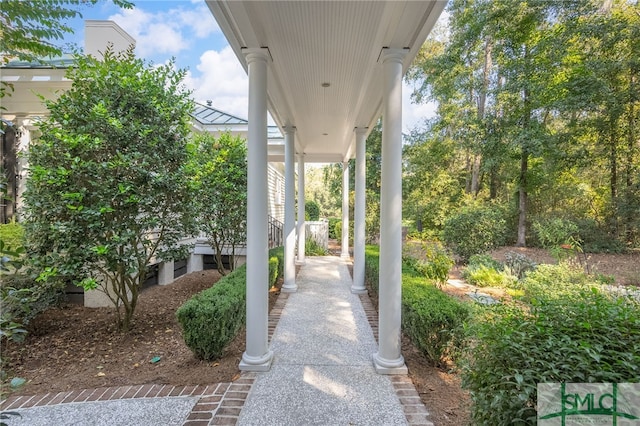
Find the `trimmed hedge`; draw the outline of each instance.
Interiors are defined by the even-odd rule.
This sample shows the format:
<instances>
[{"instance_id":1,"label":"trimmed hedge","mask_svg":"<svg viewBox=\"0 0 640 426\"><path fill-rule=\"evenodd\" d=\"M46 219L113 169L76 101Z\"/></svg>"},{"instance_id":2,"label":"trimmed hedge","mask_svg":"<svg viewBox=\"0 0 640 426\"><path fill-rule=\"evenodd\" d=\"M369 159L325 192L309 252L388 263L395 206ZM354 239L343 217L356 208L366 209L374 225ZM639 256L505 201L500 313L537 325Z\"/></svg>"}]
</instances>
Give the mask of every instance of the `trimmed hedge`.
<instances>
[{"instance_id":1,"label":"trimmed hedge","mask_svg":"<svg viewBox=\"0 0 640 426\"><path fill-rule=\"evenodd\" d=\"M224 277L213 286L195 295L181 306L176 313L177 318L183 330L183 337L187 345L198 358L208 360L216 359L222 356L224 348L232 341L245 324L246 320L246 267L243 265ZM269 251L269 287L273 286L282 273L284 252L282 248L276 248Z\"/></svg>"},{"instance_id":2,"label":"trimmed hedge","mask_svg":"<svg viewBox=\"0 0 640 426\"><path fill-rule=\"evenodd\" d=\"M444 365L446 357L454 355L454 351L461 343L464 337L462 328L464 321L470 316L470 309L467 305L449 296L437 288L433 281L425 280L424 275L417 271L410 265L403 262L402 287L402 329L410 338L416 347L435 365ZM378 293L379 251L378 246L367 246L365 252L365 278L374 292Z\"/></svg>"}]
</instances>

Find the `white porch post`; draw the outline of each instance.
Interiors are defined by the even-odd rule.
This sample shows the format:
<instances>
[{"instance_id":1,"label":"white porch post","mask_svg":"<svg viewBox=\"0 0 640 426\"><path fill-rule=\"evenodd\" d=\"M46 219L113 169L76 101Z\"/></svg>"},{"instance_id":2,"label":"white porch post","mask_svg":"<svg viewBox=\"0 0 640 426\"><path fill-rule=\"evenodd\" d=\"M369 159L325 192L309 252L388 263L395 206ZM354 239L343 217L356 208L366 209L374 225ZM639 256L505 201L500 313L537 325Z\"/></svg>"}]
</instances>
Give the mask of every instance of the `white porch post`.
<instances>
[{"instance_id":1,"label":"white porch post","mask_svg":"<svg viewBox=\"0 0 640 426\"><path fill-rule=\"evenodd\" d=\"M249 87L248 137L247 231L246 302L246 348L239 366L240 370L249 371L266 371L270 368L273 356L268 346L268 252L267 147L267 66L270 56L267 48L243 49L248 65Z\"/></svg>"},{"instance_id":2,"label":"white porch post","mask_svg":"<svg viewBox=\"0 0 640 426\"><path fill-rule=\"evenodd\" d=\"M383 125L382 148L380 240L379 305L379 351L373 355L373 361L377 372L381 374L406 374L407 370L401 350L402 236L401 232L402 206L402 61L406 51L399 49L388 49L384 48L381 57L383 65Z\"/></svg>"},{"instance_id":3,"label":"white porch post","mask_svg":"<svg viewBox=\"0 0 640 426\"><path fill-rule=\"evenodd\" d=\"M284 283L282 287L282 291L287 292L294 292L298 289L295 280L295 181L295 175L294 171L295 167L295 127L291 126L284 129L285 133L285 216L284 220L285 248Z\"/></svg>"},{"instance_id":4,"label":"white porch post","mask_svg":"<svg viewBox=\"0 0 640 426\"><path fill-rule=\"evenodd\" d=\"M297 262L301 265L305 263L305 244L306 240L305 215L305 198L304 194L305 188L305 178L304 155L300 152L298 160L298 221L297 225L298 237L298 249Z\"/></svg>"},{"instance_id":5,"label":"white porch post","mask_svg":"<svg viewBox=\"0 0 640 426\"><path fill-rule=\"evenodd\" d=\"M342 200L342 231L341 254L341 258L350 259L349 248L349 164L346 160L343 164Z\"/></svg>"},{"instance_id":6,"label":"white porch post","mask_svg":"<svg viewBox=\"0 0 640 426\"><path fill-rule=\"evenodd\" d=\"M355 177L355 194L354 217L354 253L353 276L353 283L351 289L352 293L366 293L364 278L365 244L365 220L366 184L365 170L366 154L366 136L367 128L355 128L356 138L356 154Z\"/></svg>"}]
</instances>

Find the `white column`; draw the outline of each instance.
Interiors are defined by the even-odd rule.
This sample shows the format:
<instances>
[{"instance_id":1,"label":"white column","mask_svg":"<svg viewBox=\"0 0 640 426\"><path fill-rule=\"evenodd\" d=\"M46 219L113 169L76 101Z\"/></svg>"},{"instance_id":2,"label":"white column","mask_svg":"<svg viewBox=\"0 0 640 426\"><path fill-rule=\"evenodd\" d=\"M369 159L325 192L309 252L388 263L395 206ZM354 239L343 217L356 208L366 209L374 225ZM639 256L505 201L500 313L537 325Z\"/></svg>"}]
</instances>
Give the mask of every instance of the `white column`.
<instances>
[{"instance_id":1,"label":"white column","mask_svg":"<svg viewBox=\"0 0 640 426\"><path fill-rule=\"evenodd\" d=\"M384 49L381 56L383 64L383 124L382 147L380 239L379 306L379 343L378 352L374 354L373 359L376 371L381 374L406 374L407 370L401 350L402 237L401 232L402 206L402 60L405 54L404 50L396 49Z\"/></svg>"},{"instance_id":2,"label":"white column","mask_svg":"<svg viewBox=\"0 0 640 426\"><path fill-rule=\"evenodd\" d=\"M301 265L305 264L305 244L306 240L305 215L305 198L304 194L305 186L305 176L304 157L302 153L300 153L298 161L298 221L297 225L298 237L298 250L297 263Z\"/></svg>"},{"instance_id":3,"label":"white column","mask_svg":"<svg viewBox=\"0 0 640 426\"><path fill-rule=\"evenodd\" d=\"M341 257L345 259L350 259L349 248L349 165L347 161L342 163L343 167L342 197L342 230L341 253Z\"/></svg>"},{"instance_id":4,"label":"white column","mask_svg":"<svg viewBox=\"0 0 640 426\"><path fill-rule=\"evenodd\" d=\"M191 253L187 263L187 273L197 272L198 271L202 271L203 269L203 255L199 254Z\"/></svg>"},{"instance_id":5,"label":"white column","mask_svg":"<svg viewBox=\"0 0 640 426\"><path fill-rule=\"evenodd\" d=\"M246 350L243 354L239 369L246 371L269 371L273 356L268 346L268 250L267 151L267 63L270 57L267 48L245 49L244 53L248 64L249 86L248 137L247 155L248 165L247 200L247 238L246 295Z\"/></svg>"},{"instance_id":6,"label":"white column","mask_svg":"<svg viewBox=\"0 0 640 426\"><path fill-rule=\"evenodd\" d=\"M284 228L285 242L284 246L285 252L284 277L284 282L282 288L282 292L294 292L298 289L295 280L295 246L296 242L295 223L295 142L295 134L296 128L292 126L284 128L285 134L285 207Z\"/></svg>"},{"instance_id":7,"label":"white column","mask_svg":"<svg viewBox=\"0 0 640 426\"><path fill-rule=\"evenodd\" d=\"M171 284L174 280L174 260L169 260L164 262L160 263L158 271L158 285L166 285Z\"/></svg>"},{"instance_id":8,"label":"white column","mask_svg":"<svg viewBox=\"0 0 640 426\"><path fill-rule=\"evenodd\" d=\"M355 191L354 220L354 253L353 276L353 283L351 289L352 293L366 293L365 282L364 278L365 272L364 264L365 260L365 214L366 192L365 164L366 160L366 136L367 128L360 127L355 129L356 139Z\"/></svg>"}]
</instances>

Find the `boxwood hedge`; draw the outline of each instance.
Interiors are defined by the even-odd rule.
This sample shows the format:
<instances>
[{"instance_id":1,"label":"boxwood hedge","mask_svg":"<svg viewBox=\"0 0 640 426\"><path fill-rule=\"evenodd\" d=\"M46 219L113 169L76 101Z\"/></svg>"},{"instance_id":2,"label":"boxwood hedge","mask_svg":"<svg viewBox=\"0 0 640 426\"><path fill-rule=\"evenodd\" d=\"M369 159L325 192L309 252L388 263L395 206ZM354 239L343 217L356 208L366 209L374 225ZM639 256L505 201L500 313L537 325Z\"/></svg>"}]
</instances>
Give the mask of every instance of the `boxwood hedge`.
<instances>
[{"instance_id":1,"label":"boxwood hedge","mask_svg":"<svg viewBox=\"0 0 640 426\"><path fill-rule=\"evenodd\" d=\"M195 295L181 306L176 313L179 322L183 330L183 337L187 345L199 359L212 360L221 357L224 349L235 337L245 324L246 318L246 267L243 265L221 279L213 286ZM284 252L282 248L277 248L270 251L269 262L269 286L273 286L282 273Z\"/></svg>"}]
</instances>

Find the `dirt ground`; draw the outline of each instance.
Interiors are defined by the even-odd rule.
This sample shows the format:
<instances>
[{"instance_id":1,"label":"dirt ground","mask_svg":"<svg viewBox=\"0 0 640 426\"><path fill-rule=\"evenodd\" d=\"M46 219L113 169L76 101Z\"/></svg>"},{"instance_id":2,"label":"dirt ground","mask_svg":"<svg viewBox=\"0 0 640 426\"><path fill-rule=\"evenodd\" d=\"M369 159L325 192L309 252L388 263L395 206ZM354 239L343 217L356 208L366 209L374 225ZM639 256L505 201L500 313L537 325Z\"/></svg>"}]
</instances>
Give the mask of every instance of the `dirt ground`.
<instances>
[{"instance_id":1,"label":"dirt ground","mask_svg":"<svg viewBox=\"0 0 640 426\"><path fill-rule=\"evenodd\" d=\"M7 366L9 378L18 376L27 379L27 384L14 393L26 395L79 389L152 383L178 385L207 384L232 381L239 376L238 366L245 344L245 333L241 332L229 346L222 358L213 362L207 362L196 359L184 343L175 315L176 309L192 295L214 284L220 277L216 271L202 271L183 276L170 285L150 287L141 293L133 330L127 336L115 330L113 312L107 308L86 308L76 305L68 305L46 311L31 322L27 339L23 344L9 343L2 351L3 358L10 360ZM466 424L467 411L464 407L468 400L461 389L457 376L430 366L408 339L403 338L403 353L412 378L436 425L453 426ZM277 300L278 292L270 292L270 306ZM155 357L161 357L157 363L150 362Z\"/></svg>"}]
</instances>

